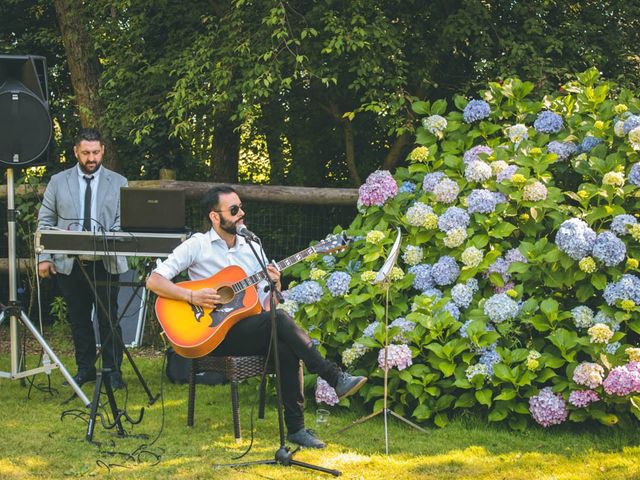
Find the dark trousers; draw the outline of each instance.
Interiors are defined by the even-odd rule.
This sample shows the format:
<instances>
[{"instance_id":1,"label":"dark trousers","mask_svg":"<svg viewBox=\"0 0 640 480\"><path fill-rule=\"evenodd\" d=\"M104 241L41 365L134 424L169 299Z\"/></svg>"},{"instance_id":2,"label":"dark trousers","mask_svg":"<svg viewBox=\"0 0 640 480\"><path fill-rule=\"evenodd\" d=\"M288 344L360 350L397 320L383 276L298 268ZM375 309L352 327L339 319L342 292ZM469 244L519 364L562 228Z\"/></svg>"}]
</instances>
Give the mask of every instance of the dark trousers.
<instances>
[{"instance_id":1,"label":"dark trousers","mask_svg":"<svg viewBox=\"0 0 640 480\"><path fill-rule=\"evenodd\" d=\"M67 304L69 322L71 326L74 345L76 362L79 374L95 371L96 351L96 339L92 322L92 309L95 304L99 328L103 368L108 368L115 372L120 370L123 352L120 341L115 339L115 335L122 339L120 325L114 325L113 332L110 319L98 305L96 301L95 293L115 324L118 314L117 305L118 287L117 282L120 275L113 275L106 271L102 261L83 262L85 270L92 282L88 283L79 264L79 260L75 260L71 274L67 275L61 274L57 275L58 284Z\"/></svg>"},{"instance_id":2,"label":"dark trousers","mask_svg":"<svg viewBox=\"0 0 640 480\"><path fill-rule=\"evenodd\" d=\"M304 400L301 359L310 372L318 374L327 381L330 385L334 386L340 371L335 364L324 359L315 347L307 333L297 325L293 319L283 310L276 310L276 314L282 394L285 421L288 432L293 433L304 427ZM240 320L229 332L221 344L211 353L216 356L229 356L266 355L271 335L271 321L269 312L263 313Z\"/></svg>"}]
</instances>

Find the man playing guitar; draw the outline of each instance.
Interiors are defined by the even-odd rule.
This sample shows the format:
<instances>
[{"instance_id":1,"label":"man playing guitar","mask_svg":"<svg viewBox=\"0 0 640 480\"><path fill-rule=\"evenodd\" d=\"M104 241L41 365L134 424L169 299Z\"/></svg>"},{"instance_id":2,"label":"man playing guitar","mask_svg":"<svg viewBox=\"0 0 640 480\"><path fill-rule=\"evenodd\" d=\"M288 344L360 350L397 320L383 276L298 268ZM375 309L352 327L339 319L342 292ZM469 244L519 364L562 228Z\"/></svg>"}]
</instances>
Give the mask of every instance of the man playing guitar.
<instances>
[{"instance_id":1,"label":"man playing guitar","mask_svg":"<svg viewBox=\"0 0 640 480\"><path fill-rule=\"evenodd\" d=\"M245 238L236 234L237 225L243 225L244 211L238 195L230 186L219 186L210 190L203 199L204 213L212 225L208 232L196 234L174 249L173 253L151 273L147 281L147 287L161 297L187 303L199 311L210 310L225 302L217 288L184 288L170 280L186 269L192 281L204 280L233 265L240 266L248 275L260 271L261 267ZM325 444L304 427L304 401L300 359L304 362L308 370L319 375L334 387L339 398L353 394L367 381L366 377L354 376L342 371L337 365L323 358L317 350L306 332L300 328L285 311L278 309L276 315L284 413L288 441L310 448L324 448ZM226 356L266 355L271 335L270 315L267 311L269 298L266 281L257 284L257 292L262 311L242 319L233 325L213 351L211 355ZM268 275L280 291L280 271L273 265L267 265ZM259 253L265 258L263 250L259 247Z\"/></svg>"}]
</instances>

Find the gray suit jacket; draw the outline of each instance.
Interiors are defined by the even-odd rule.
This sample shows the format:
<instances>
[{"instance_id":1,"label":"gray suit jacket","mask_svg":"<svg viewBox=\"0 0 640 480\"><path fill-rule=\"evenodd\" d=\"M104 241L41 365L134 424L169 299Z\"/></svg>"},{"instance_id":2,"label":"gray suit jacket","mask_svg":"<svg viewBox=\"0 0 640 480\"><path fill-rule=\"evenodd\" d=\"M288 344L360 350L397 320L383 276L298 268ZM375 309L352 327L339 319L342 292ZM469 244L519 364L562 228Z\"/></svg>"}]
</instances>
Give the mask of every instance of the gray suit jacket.
<instances>
[{"instance_id":1,"label":"gray suit jacket","mask_svg":"<svg viewBox=\"0 0 640 480\"><path fill-rule=\"evenodd\" d=\"M77 164L73 167L53 176L48 183L38 217L38 229L44 229L53 227L65 230L74 231L82 231L82 224ZM128 185L126 178L102 166L98 188L96 210L98 223L105 231L120 230L120 188ZM58 273L70 274L73 267L73 257L63 254L42 254L39 261L52 260ZM126 257L111 255L102 257L106 270L113 274L126 272L128 268Z\"/></svg>"}]
</instances>

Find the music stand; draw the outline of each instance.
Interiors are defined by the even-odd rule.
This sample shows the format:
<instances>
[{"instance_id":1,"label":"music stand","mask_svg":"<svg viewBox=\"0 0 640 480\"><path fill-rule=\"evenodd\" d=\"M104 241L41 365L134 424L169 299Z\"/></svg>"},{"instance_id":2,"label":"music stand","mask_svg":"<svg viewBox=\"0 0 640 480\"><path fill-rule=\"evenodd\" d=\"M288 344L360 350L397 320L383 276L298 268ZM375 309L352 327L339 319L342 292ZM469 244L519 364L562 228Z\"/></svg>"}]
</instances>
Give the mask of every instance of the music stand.
<instances>
[{"instance_id":1,"label":"music stand","mask_svg":"<svg viewBox=\"0 0 640 480\"><path fill-rule=\"evenodd\" d=\"M337 433L343 432L353 427L379 415L383 413L384 421L385 452L388 456L389 452L388 431L388 416L389 414L402 421L414 428L424 433L428 433L426 430L388 408L388 362L387 357L388 353L389 339L388 313L389 301L390 276L399 254L401 242L401 231L398 226L396 239L384 264L377 274L373 283L380 285L385 289L385 325L384 348L384 376L383 385L384 391L383 404L383 408L373 413L356 420L350 425L337 431Z\"/></svg>"}]
</instances>

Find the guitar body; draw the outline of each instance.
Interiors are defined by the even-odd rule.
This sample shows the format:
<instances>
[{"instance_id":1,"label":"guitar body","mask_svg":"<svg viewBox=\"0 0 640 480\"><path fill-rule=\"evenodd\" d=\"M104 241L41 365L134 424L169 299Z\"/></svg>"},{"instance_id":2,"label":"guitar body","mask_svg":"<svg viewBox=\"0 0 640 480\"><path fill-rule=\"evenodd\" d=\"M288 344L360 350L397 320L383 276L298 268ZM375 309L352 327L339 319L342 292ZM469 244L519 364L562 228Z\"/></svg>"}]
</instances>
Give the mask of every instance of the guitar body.
<instances>
[{"instance_id":1,"label":"guitar body","mask_svg":"<svg viewBox=\"0 0 640 480\"><path fill-rule=\"evenodd\" d=\"M230 329L239 321L246 317L260 313L262 309L259 303L256 288L251 286L237 293L233 292L231 285L243 280L248 276L240 266L229 266L207 279L188 281L178 283L181 287L193 290L208 288L216 289L223 298L224 303L213 309L203 309L187 302L158 297L155 305L156 315L167 338L177 353L186 358L198 358L206 355L215 349L222 341Z\"/></svg>"}]
</instances>

